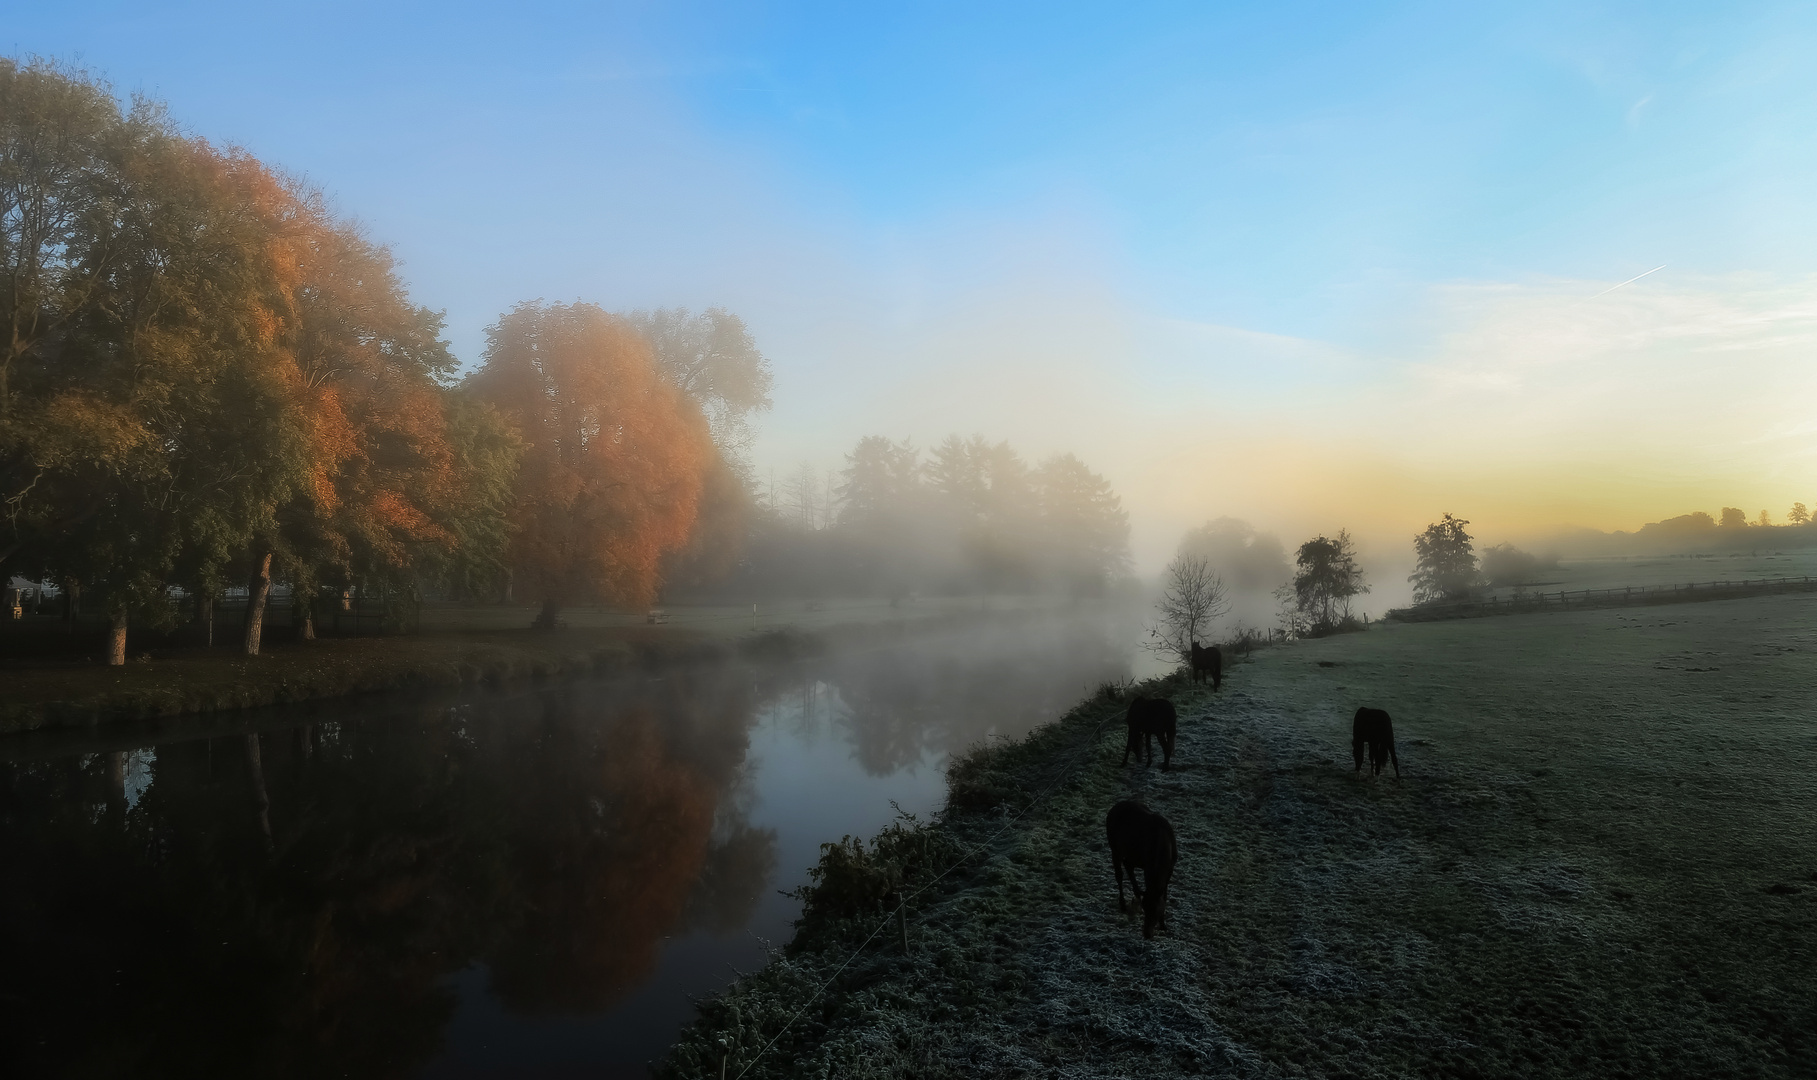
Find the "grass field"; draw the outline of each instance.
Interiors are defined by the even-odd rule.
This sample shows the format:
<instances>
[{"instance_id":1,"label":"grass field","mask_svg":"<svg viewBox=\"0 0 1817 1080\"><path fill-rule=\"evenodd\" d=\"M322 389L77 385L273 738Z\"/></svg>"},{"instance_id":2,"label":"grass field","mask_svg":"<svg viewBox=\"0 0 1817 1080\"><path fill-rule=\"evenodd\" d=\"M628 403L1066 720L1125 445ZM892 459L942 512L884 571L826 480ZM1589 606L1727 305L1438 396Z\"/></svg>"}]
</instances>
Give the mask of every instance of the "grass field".
<instances>
[{"instance_id":1,"label":"grass field","mask_svg":"<svg viewBox=\"0 0 1817 1080\"><path fill-rule=\"evenodd\" d=\"M1743 552L1719 552L1679 555L1646 555L1589 557L1562 560L1557 566L1540 570L1533 581L1522 585L1529 591L1547 591L1664 586L1721 581L1743 581L1787 577L1817 576L1817 548L1792 548ZM1516 590L1505 586L1488 591L1504 597Z\"/></svg>"},{"instance_id":2,"label":"grass field","mask_svg":"<svg viewBox=\"0 0 1817 1080\"><path fill-rule=\"evenodd\" d=\"M1675 606L1401 625L1269 650L1234 669L1221 694L1187 699L1173 771L1121 766L1116 704L1087 704L1024 743L980 757L967 782L1007 793L1002 805L952 809L942 827L958 843L989 841L989 853L914 902L908 956L890 933L868 946L749 1075L1092 1076L1211 1074L1250 1076L1793 1077L1817 1074L1817 596L1793 595ZM743 981L707 1010L668 1062L671 1075L714 1075L724 1052L735 1074L869 929L857 923ZM1136 919L1118 915L1102 834L1105 809L1133 794L1175 822L1181 855L1165 938L1144 942ZM1394 714L1404 779L1358 780L1350 774L1349 716L1362 703ZM1054 791L1030 804L1075 754L1079 764Z\"/></svg>"}]
</instances>

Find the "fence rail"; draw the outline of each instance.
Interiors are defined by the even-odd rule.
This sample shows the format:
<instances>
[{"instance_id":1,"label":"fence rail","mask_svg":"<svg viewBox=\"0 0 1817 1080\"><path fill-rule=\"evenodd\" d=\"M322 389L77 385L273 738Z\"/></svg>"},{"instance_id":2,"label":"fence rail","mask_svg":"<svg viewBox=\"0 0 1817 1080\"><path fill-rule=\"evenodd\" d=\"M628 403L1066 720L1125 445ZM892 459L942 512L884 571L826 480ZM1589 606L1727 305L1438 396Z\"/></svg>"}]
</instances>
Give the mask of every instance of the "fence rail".
<instances>
[{"instance_id":1,"label":"fence rail","mask_svg":"<svg viewBox=\"0 0 1817 1080\"><path fill-rule=\"evenodd\" d=\"M1781 593L1817 591L1817 580L1807 576L1754 579L1654 586L1574 590L1516 594L1506 597L1493 596L1486 600L1439 602L1388 611L1386 618L1407 622L1479 617L1534 612L1696 602Z\"/></svg>"}]
</instances>

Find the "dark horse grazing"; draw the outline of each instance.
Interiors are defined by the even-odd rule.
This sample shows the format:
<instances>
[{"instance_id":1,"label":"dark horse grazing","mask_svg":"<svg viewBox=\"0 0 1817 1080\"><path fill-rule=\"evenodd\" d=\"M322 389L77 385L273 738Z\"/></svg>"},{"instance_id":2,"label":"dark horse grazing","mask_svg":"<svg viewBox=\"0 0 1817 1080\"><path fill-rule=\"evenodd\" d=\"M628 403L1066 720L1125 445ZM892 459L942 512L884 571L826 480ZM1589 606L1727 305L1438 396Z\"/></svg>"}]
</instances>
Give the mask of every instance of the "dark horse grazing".
<instances>
[{"instance_id":1,"label":"dark horse grazing","mask_svg":"<svg viewBox=\"0 0 1817 1080\"><path fill-rule=\"evenodd\" d=\"M1190 641L1190 669L1191 681L1198 683L1208 677L1213 685L1214 692L1219 689L1221 682L1222 655L1217 646L1213 645L1201 647L1196 641Z\"/></svg>"},{"instance_id":2,"label":"dark horse grazing","mask_svg":"<svg viewBox=\"0 0 1817 1080\"><path fill-rule=\"evenodd\" d=\"M1177 731L1177 713L1171 701L1163 698L1151 699L1138 696L1132 701L1126 716L1128 731L1123 765L1127 764L1132 751L1147 764L1152 764L1152 748L1151 737L1158 737L1164 754L1163 769L1169 769Z\"/></svg>"},{"instance_id":3,"label":"dark horse grazing","mask_svg":"<svg viewBox=\"0 0 1817 1080\"><path fill-rule=\"evenodd\" d=\"M1153 938L1157 929L1165 930L1165 908L1168 888L1177 859L1174 830L1166 819L1137 802L1125 800L1114 805L1107 815L1106 828L1118 890L1120 911L1128 910L1123 894L1123 875L1127 871L1131 887L1144 912L1144 938ZM1137 884L1135 870L1143 869L1146 889Z\"/></svg>"},{"instance_id":4,"label":"dark horse grazing","mask_svg":"<svg viewBox=\"0 0 1817 1080\"><path fill-rule=\"evenodd\" d=\"M1363 707L1358 709L1353 719L1353 750L1356 772L1362 772L1366 744L1372 766L1372 775L1380 775L1386 762L1392 762L1397 781L1399 779L1398 758L1395 752L1391 718L1385 710Z\"/></svg>"}]
</instances>

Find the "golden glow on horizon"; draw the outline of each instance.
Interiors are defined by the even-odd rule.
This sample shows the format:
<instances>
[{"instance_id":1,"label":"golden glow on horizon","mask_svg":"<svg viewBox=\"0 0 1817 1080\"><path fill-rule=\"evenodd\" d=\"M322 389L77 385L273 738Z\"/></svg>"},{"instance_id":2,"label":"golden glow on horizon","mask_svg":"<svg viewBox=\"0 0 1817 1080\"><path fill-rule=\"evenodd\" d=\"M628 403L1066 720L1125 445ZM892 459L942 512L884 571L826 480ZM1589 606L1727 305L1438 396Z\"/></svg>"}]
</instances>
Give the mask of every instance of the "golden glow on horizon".
<instances>
[{"instance_id":1,"label":"golden glow on horizon","mask_svg":"<svg viewBox=\"0 0 1817 1080\"><path fill-rule=\"evenodd\" d=\"M1404 358L1359 356L1330 345L1215 327L1160 327L1073 280L1063 290L1020 290L931 318L890 350L891 377L854 414L886 433L928 445L952 431L1006 439L1033 456L1070 449L1111 479L1130 509L1138 567L1151 571L1167 558L1183 531L1209 518L1232 514L1290 538L1346 527L1386 558L1443 511L1467 517L1483 541L1533 541L1572 527L1632 531L1649 521L1731 505L1781 521L1793 500L1817 505L1817 362L1817 277L1786 283L1748 277L1697 279L1662 273L1599 297L1595 281L1453 285L1430 290L1423 345Z\"/></svg>"}]
</instances>

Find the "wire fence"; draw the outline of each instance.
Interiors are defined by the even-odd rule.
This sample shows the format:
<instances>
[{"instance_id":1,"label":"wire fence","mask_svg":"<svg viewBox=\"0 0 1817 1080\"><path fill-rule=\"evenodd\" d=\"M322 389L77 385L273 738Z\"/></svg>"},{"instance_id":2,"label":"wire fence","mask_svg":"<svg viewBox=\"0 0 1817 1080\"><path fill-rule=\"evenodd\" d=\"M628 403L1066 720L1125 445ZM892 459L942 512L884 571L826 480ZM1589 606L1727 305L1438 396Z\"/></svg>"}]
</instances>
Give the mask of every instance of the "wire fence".
<instances>
[{"instance_id":1,"label":"wire fence","mask_svg":"<svg viewBox=\"0 0 1817 1080\"><path fill-rule=\"evenodd\" d=\"M1405 622L1430 621L1535 612L1697 602L1782 593L1817 591L1817 579L1805 576L1718 581L1670 585L1573 590L1553 592L1517 592L1510 595L1460 601L1439 602L1389 611L1385 617Z\"/></svg>"}]
</instances>

